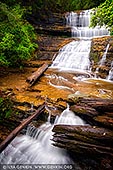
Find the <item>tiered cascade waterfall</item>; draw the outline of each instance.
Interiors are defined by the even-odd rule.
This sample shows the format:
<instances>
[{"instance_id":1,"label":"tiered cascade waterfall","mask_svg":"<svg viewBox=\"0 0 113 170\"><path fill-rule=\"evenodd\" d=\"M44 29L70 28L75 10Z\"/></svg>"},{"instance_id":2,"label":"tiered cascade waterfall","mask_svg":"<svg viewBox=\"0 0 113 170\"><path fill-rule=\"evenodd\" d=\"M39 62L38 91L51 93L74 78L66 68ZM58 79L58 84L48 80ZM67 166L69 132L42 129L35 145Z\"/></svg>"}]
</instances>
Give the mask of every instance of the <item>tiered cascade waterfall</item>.
<instances>
[{"instance_id":1,"label":"tiered cascade waterfall","mask_svg":"<svg viewBox=\"0 0 113 170\"><path fill-rule=\"evenodd\" d=\"M83 11L79 13L72 12L68 14L66 18L67 24L69 26L71 26L72 33L72 37L76 37L84 39L87 38L85 39L96 37L104 36L109 35L109 31L103 26L104 27L97 26L94 28L90 28L90 23L91 13L94 11L90 10L85 10L87 11Z\"/></svg>"},{"instance_id":2,"label":"tiered cascade waterfall","mask_svg":"<svg viewBox=\"0 0 113 170\"><path fill-rule=\"evenodd\" d=\"M107 71L105 76L101 74L101 70L106 67L107 57L107 52L108 54L110 47L109 41L106 45L105 50L103 54L103 56L98 56L95 51L94 61L90 56L91 46L93 43L92 39L94 38L98 38L100 37L104 39L109 37L109 31L104 26L100 28L101 27L97 26L94 28L90 28L90 23L92 10L85 10L87 11L82 11L79 13L72 12L66 14L66 26L71 28L72 36L72 42L69 43L60 49L57 55L55 54L53 62L50 68L52 68L52 72L54 70L55 73L51 75L49 80L49 84L56 88L70 91L73 93L79 91L87 94L86 91L82 89L81 91L81 83L86 83L87 91L89 90L91 95L92 95L92 89L90 92L90 88L87 87L91 85L95 87L97 87L98 85L99 90L95 88L94 95L98 96L98 97L106 95L111 96L112 92L111 93L111 88L109 88L109 83L113 84L112 83L112 79L113 73L112 64L109 72L107 77ZM99 60L99 58L101 58L99 62L95 64L95 60ZM98 42L94 50L96 51L96 47L98 48ZM71 74L71 76L70 77L65 74ZM105 87L105 81L106 82L107 90ZM112 86L111 84L110 87Z\"/></svg>"},{"instance_id":3,"label":"tiered cascade waterfall","mask_svg":"<svg viewBox=\"0 0 113 170\"><path fill-rule=\"evenodd\" d=\"M71 111L70 111L68 107L67 109L63 111L61 115L57 117L53 125L48 121L44 124L38 128L32 127L29 126L27 130L26 135L20 135L15 138L1 154L0 157L0 163L3 164L68 164L73 163L73 162L68 155L66 150L58 148L53 146L51 140L53 134L52 129L55 124L78 125L85 125L85 123L77 116ZM91 44L91 38L97 36L108 35L109 33L105 28L103 31L103 27L100 31L100 28L96 29L96 30L88 28L90 20L90 11L86 11L79 14L78 14L71 12L67 17L67 24L71 26L72 28L72 36L80 38L80 40L76 41L74 40L65 46L61 49L53 62L51 69L56 68L64 70L78 71L82 70L83 74L86 71L90 71L90 61L89 56ZM63 77L59 77L64 81L67 82L67 79L63 79ZM111 66L111 72L108 74L111 75L112 69L112 64ZM79 87L77 83L76 88ZM75 94L77 95L79 92ZM81 170L79 167L77 168Z\"/></svg>"},{"instance_id":4,"label":"tiered cascade waterfall","mask_svg":"<svg viewBox=\"0 0 113 170\"><path fill-rule=\"evenodd\" d=\"M81 40L74 40L60 49L58 54L52 64L51 68L56 68L64 70L70 70L81 71L85 70L89 71L90 69L90 65L91 63L89 58L91 45L91 39L94 37L98 37L105 36L109 35L109 31L104 27L101 28L98 26L94 28L89 28L90 24L91 10L88 10L81 12L78 14L73 12L69 13L66 17L67 26L70 26L72 31L72 37L76 37L80 39ZM107 46L107 51L109 47L110 46ZM103 55L106 56L106 55L107 54Z\"/></svg>"}]
</instances>

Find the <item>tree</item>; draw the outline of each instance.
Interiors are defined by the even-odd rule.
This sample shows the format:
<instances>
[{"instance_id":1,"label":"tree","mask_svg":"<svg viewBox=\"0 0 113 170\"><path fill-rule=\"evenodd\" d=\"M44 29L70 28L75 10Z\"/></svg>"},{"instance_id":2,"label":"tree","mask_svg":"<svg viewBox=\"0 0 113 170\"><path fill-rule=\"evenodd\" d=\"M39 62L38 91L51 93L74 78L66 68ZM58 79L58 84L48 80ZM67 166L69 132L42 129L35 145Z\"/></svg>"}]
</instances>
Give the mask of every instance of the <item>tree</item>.
<instances>
[{"instance_id":1,"label":"tree","mask_svg":"<svg viewBox=\"0 0 113 170\"><path fill-rule=\"evenodd\" d=\"M25 11L25 9L23 9L18 5L12 7L8 7L6 4L2 3L0 3L0 19L1 23L0 28L0 49L1 53L0 60L0 65L20 65L20 63L24 60L29 59L37 46L33 41L35 40L36 36L35 36L33 27L23 18Z\"/></svg>"},{"instance_id":2,"label":"tree","mask_svg":"<svg viewBox=\"0 0 113 170\"><path fill-rule=\"evenodd\" d=\"M95 13L92 15L91 24L92 27L95 27L96 25L103 26L105 25L107 29L108 28L110 31L112 36L113 34L113 0L107 0L97 8L94 9Z\"/></svg>"}]
</instances>

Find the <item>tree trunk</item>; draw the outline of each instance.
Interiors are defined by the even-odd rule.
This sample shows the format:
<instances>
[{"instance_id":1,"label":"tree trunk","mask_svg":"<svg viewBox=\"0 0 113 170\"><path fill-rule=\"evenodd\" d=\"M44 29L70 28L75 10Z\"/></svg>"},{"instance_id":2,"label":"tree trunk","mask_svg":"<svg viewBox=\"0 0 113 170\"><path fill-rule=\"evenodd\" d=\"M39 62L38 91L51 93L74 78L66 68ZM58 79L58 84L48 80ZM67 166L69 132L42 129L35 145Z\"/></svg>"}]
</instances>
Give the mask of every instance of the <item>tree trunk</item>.
<instances>
[{"instance_id":1,"label":"tree trunk","mask_svg":"<svg viewBox=\"0 0 113 170\"><path fill-rule=\"evenodd\" d=\"M49 65L45 63L45 64L42 65L38 70L33 73L32 74L32 75L28 77L26 81L30 84L31 87L41 75L45 72Z\"/></svg>"},{"instance_id":2,"label":"tree trunk","mask_svg":"<svg viewBox=\"0 0 113 170\"><path fill-rule=\"evenodd\" d=\"M16 136L26 125L30 123L33 119L34 118L44 111L45 107L45 104L42 104L33 115L30 116L25 120L16 128L10 133L7 137L0 145L0 154L8 145Z\"/></svg>"}]
</instances>

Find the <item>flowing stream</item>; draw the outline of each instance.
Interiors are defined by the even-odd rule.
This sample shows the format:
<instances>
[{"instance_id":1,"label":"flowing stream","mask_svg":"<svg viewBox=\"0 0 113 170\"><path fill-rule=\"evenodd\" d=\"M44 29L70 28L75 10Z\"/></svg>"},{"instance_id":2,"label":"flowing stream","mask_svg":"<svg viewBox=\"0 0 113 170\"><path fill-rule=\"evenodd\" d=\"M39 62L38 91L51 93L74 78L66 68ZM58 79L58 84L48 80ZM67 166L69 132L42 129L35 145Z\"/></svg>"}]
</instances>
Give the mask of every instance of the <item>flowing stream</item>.
<instances>
[{"instance_id":1,"label":"flowing stream","mask_svg":"<svg viewBox=\"0 0 113 170\"><path fill-rule=\"evenodd\" d=\"M55 124L77 125L85 125L84 121L73 113L73 112L69 110L69 107L67 107L61 114L61 115L56 117L54 124L52 124L48 121L44 124L39 127L40 128L36 128L33 126L28 126L27 130L26 135L22 135L15 138L8 147L4 150L0 156L0 163L3 164L73 164L73 162L70 158L66 151L66 150L55 147L52 144L52 140L51 142L52 136L53 134L52 129Z\"/></svg>"},{"instance_id":2,"label":"flowing stream","mask_svg":"<svg viewBox=\"0 0 113 170\"><path fill-rule=\"evenodd\" d=\"M56 117L54 124L50 124L50 117L46 123L37 128L30 126L28 126L27 130L26 135L21 135L16 137L6 149L1 153L0 158L0 163L3 164L59 164L71 164L74 162L70 158L66 150L58 148L53 146L51 141L53 133L52 129L55 124L78 125L85 125L84 121L77 116L67 107L62 113L61 115ZM104 27L102 28L97 27L93 29L89 28L90 20L90 15L91 11L87 10L79 14L72 12L67 16L67 25L72 27L72 37L81 38L77 41L74 40L68 44L63 47L59 52L50 68L51 69L58 69L60 71L64 71L65 73L69 71L74 74L77 73L78 78L91 78L95 75L91 75L91 63L89 57L90 50L91 46L91 38L94 37L109 35L109 32ZM74 92L75 92L73 87L68 79L61 76L57 77L57 75L50 75L50 84L54 86L54 87L58 87L58 82L60 87L65 87L60 85L60 80L66 84L67 82L72 88L68 88ZM111 70L109 71L108 80L111 80L113 76L113 62L111 65ZM108 45L103 58L100 64L102 64L105 60L106 55L109 45ZM56 79L57 84L51 83L51 78ZM73 76L73 81L75 81L77 77ZM98 86L99 82L95 85ZM101 92L104 93L104 91ZM77 88L77 83L76 86Z\"/></svg>"},{"instance_id":3,"label":"flowing stream","mask_svg":"<svg viewBox=\"0 0 113 170\"><path fill-rule=\"evenodd\" d=\"M104 26L100 28L101 27L97 26L94 28L90 28L90 21L92 10L88 10L78 13L72 12L67 14L66 18L67 26L70 26L72 31L72 37L79 38L79 40L74 40L71 42L67 44L62 48L60 49L58 54L55 58L50 68L54 69L58 69L59 72L71 72L75 74L75 75L73 78L73 79L85 81L85 77L87 82L91 80L97 80L97 84L98 83L99 77L97 79L97 75L101 66L105 66L104 65L106 61L106 56L110 46L111 45L107 44L106 48L101 60L99 61L98 66L95 71L96 72L92 72L92 61L90 61L90 53L92 38L96 38L104 36L104 37L109 35L109 32ZM100 78L103 82L112 80L113 74L112 64L111 63L111 68L108 75L105 79ZM50 80L50 84L54 86L55 87L62 87L58 84L60 83L54 84L55 80L56 79L60 81L57 82L61 81L61 77L60 80L59 77L56 76L54 80ZM66 88L65 85L64 88Z\"/></svg>"},{"instance_id":4,"label":"flowing stream","mask_svg":"<svg viewBox=\"0 0 113 170\"><path fill-rule=\"evenodd\" d=\"M71 42L59 50L59 53L53 62L52 66L50 67L54 68L72 70L72 69L76 71L77 70L90 70L90 61L89 56L91 45L91 39L95 37L107 36L109 35L109 31L104 27L99 27L91 28L89 27L90 25L91 10L88 10L84 11L79 13L79 14L72 12L68 14L66 18L67 24L67 25L71 27L72 31L72 37L76 37L81 39L77 41L77 40ZM101 66L106 59L106 55L109 48L109 43L106 48L106 50L100 62Z\"/></svg>"}]
</instances>

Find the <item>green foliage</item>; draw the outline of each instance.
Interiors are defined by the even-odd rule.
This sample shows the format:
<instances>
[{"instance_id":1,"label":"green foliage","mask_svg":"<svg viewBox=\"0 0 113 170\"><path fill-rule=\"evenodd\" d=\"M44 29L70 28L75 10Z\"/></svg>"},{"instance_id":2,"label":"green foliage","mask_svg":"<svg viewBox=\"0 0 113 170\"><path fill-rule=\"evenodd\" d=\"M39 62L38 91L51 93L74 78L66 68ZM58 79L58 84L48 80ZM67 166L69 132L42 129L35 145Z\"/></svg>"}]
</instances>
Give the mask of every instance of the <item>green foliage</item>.
<instances>
[{"instance_id":1,"label":"green foliage","mask_svg":"<svg viewBox=\"0 0 113 170\"><path fill-rule=\"evenodd\" d=\"M12 110L12 105L13 105L11 100L7 97L7 98L0 97L0 120L3 120L5 118L9 118L11 116Z\"/></svg>"},{"instance_id":2,"label":"green foliage","mask_svg":"<svg viewBox=\"0 0 113 170\"><path fill-rule=\"evenodd\" d=\"M97 7L99 8L93 9L96 11L94 15L92 17L91 22L91 26L95 27L97 25L101 26L105 25L108 29L109 27L109 29L111 33L112 36L113 34L113 0L106 0L104 3L99 6Z\"/></svg>"},{"instance_id":3,"label":"green foliage","mask_svg":"<svg viewBox=\"0 0 113 170\"><path fill-rule=\"evenodd\" d=\"M106 0L95 0L97 1L91 0L25 0L27 1L22 0L18 0L22 5L27 6L31 6L32 8L32 12L35 13L40 12L38 11L45 12L43 11L54 12L65 12L75 10L89 9L93 7L95 7L99 5L105 1ZM17 0L13 0L13 4L14 2L15 1ZM6 0L7 2L8 4L8 0Z\"/></svg>"},{"instance_id":4,"label":"green foliage","mask_svg":"<svg viewBox=\"0 0 113 170\"><path fill-rule=\"evenodd\" d=\"M0 3L0 19L1 23L0 28L0 49L1 53L0 60L0 65L20 65L20 63L24 60L29 59L37 46L33 41L35 40L36 36L35 36L33 27L24 19L23 18L24 12L25 14L25 9L23 9L19 6L21 5L16 5L16 6L12 8L12 7L9 8L6 4L2 3Z\"/></svg>"},{"instance_id":5,"label":"green foliage","mask_svg":"<svg viewBox=\"0 0 113 170\"><path fill-rule=\"evenodd\" d=\"M36 12L47 10L45 11L52 12L50 11L56 12L60 12L58 11L62 12L76 10L89 9L93 7L96 7L105 1L106 0L94 0L96 1L92 0L25 0L27 1L23 0L15 0L9 1L11 0L5 0L5 2L8 6L12 6L19 3L20 4L23 6L27 6L25 7L31 6L32 8L33 13L38 13ZM0 1L3 2L4 2L4 0Z\"/></svg>"},{"instance_id":6,"label":"green foliage","mask_svg":"<svg viewBox=\"0 0 113 170\"><path fill-rule=\"evenodd\" d=\"M59 11L60 9L60 12L68 11L77 10L85 9L89 9L93 7L97 6L101 3L105 1L106 0L100 0L96 1L92 0L67 0L69 1L63 0L55 0L57 1L51 0L41 0L39 1L40 3L38 4L41 4L41 8L45 8L44 7L47 9L55 11ZM37 2L35 3L38 3L38 1Z\"/></svg>"}]
</instances>

